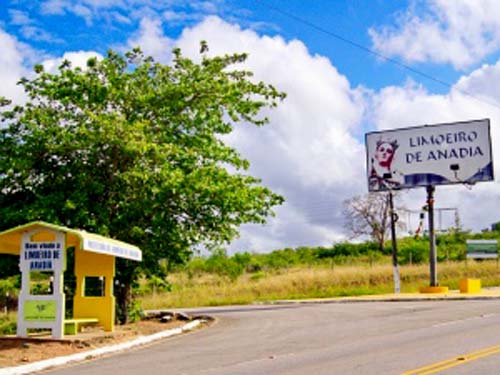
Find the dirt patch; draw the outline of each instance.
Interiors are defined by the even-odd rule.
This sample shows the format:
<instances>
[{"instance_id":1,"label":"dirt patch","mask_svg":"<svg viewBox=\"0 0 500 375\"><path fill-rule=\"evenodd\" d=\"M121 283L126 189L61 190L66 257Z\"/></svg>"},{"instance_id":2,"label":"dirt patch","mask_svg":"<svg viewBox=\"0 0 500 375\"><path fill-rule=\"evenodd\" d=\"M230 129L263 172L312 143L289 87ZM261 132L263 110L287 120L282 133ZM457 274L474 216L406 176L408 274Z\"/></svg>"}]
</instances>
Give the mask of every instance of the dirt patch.
<instances>
[{"instance_id":1,"label":"dirt patch","mask_svg":"<svg viewBox=\"0 0 500 375\"><path fill-rule=\"evenodd\" d=\"M0 367L6 367L17 366L55 357L69 355L80 352L87 351L104 346L108 346L132 340L140 336L147 336L162 331L180 327L188 323L184 320L180 320L174 319L168 322L162 322L158 319L151 319L121 326L116 326L114 332L104 332L100 327L86 327L83 332L76 335L66 336L64 340L53 340L43 336L31 337L27 339L12 337L0 337Z\"/></svg>"}]
</instances>

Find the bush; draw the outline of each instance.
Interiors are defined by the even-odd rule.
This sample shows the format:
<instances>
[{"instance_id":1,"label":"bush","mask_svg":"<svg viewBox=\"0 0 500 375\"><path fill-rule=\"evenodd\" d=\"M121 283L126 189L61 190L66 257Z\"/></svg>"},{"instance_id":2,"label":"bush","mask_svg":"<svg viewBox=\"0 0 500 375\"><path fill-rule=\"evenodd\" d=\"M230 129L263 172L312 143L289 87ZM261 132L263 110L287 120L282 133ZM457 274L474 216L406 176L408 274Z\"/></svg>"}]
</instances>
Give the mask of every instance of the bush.
<instances>
[{"instance_id":1,"label":"bush","mask_svg":"<svg viewBox=\"0 0 500 375\"><path fill-rule=\"evenodd\" d=\"M136 299L134 299L128 304L127 309L128 321L132 323L140 321L145 315L140 302Z\"/></svg>"},{"instance_id":2,"label":"bush","mask_svg":"<svg viewBox=\"0 0 500 375\"><path fill-rule=\"evenodd\" d=\"M244 264L241 260L241 258L239 263L234 257L231 258L227 256L226 251L222 249L218 249L207 259L205 263L206 267L206 271L212 273L216 274L220 276L229 278L229 280L234 281L240 276L242 275L245 268Z\"/></svg>"},{"instance_id":3,"label":"bush","mask_svg":"<svg viewBox=\"0 0 500 375\"><path fill-rule=\"evenodd\" d=\"M311 265L317 263L317 259L315 250L317 249L315 248L307 247L303 246L296 249L298 260L300 264L304 264Z\"/></svg>"},{"instance_id":4,"label":"bush","mask_svg":"<svg viewBox=\"0 0 500 375\"><path fill-rule=\"evenodd\" d=\"M316 248L315 252L317 259L333 258L337 258L356 257L362 255L372 255L372 257L374 253L380 253L378 249L378 245L376 243L369 241L361 243L356 243L342 242L334 244L332 248Z\"/></svg>"},{"instance_id":5,"label":"bush","mask_svg":"<svg viewBox=\"0 0 500 375\"><path fill-rule=\"evenodd\" d=\"M233 255L232 260L234 260L243 270L247 270L250 264L252 259L251 254L250 254L246 252L244 253L237 253Z\"/></svg>"},{"instance_id":6,"label":"bush","mask_svg":"<svg viewBox=\"0 0 500 375\"><path fill-rule=\"evenodd\" d=\"M20 278L19 276L16 276L0 280L0 307L2 310L6 308L10 311L17 309L19 288Z\"/></svg>"},{"instance_id":7,"label":"bush","mask_svg":"<svg viewBox=\"0 0 500 375\"><path fill-rule=\"evenodd\" d=\"M398 248L399 258L401 263L413 263L418 264L427 261L429 256L429 243L428 239L424 238L420 239L410 238L403 238L398 241Z\"/></svg>"},{"instance_id":8,"label":"bush","mask_svg":"<svg viewBox=\"0 0 500 375\"><path fill-rule=\"evenodd\" d=\"M15 314L3 314L1 315L0 316L0 335L11 335L16 333L16 319Z\"/></svg>"},{"instance_id":9,"label":"bush","mask_svg":"<svg viewBox=\"0 0 500 375\"><path fill-rule=\"evenodd\" d=\"M258 273L262 271L263 267L262 260L255 255L254 254L251 258L250 262L247 266L247 267L246 271L250 273Z\"/></svg>"},{"instance_id":10,"label":"bush","mask_svg":"<svg viewBox=\"0 0 500 375\"><path fill-rule=\"evenodd\" d=\"M257 281L262 279L266 276L265 275L263 272L259 271L259 272L254 273L250 276L250 280L255 281Z\"/></svg>"},{"instance_id":11,"label":"bush","mask_svg":"<svg viewBox=\"0 0 500 375\"><path fill-rule=\"evenodd\" d=\"M151 275L145 279L145 282L139 284L138 288L133 291L139 295L152 294L166 292L170 291L172 286L165 278L160 277L156 275Z\"/></svg>"}]
</instances>

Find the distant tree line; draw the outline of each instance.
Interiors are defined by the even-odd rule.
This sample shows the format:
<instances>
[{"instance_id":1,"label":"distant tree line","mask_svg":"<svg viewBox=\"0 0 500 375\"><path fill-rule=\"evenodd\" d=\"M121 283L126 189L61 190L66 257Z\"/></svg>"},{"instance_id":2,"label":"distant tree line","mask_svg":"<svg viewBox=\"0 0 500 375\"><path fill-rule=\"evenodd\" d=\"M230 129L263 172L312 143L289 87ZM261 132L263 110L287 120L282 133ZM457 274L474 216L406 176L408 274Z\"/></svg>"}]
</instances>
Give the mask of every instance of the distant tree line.
<instances>
[{"instance_id":1,"label":"distant tree line","mask_svg":"<svg viewBox=\"0 0 500 375\"><path fill-rule=\"evenodd\" d=\"M202 273L216 274L225 277L233 281L245 273L259 274L257 273L278 271L295 267L326 266L380 262L387 256L391 254L391 243L387 240L381 250L379 243L374 241L366 241L358 243L341 242L325 247L306 247L277 249L269 253L254 253L246 252L230 255L223 249L217 249L209 255L202 257L194 257L185 265L176 270L184 270L191 276ZM500 227L496 230L490 230L479 233L473 233L466 231L451 230L449 233L437 234L437 257L439 262L448 261L464 261L466 256L466 239L500 239ZM398 238L399 264L419 264L428 262L429 254L429 237L425 235L419 238L411 237Z\"/></svg>"}]
</instances>

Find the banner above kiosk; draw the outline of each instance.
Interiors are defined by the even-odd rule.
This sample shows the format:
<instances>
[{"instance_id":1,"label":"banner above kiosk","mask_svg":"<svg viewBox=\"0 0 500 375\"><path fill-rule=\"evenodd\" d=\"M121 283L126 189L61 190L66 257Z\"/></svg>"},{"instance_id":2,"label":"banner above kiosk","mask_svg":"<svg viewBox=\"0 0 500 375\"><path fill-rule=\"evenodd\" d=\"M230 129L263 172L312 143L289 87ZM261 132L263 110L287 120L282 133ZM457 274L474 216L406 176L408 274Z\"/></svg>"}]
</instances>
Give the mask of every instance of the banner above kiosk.
<instances>
[{"instance_id":1,"label":"banner above kiosk","mask_svg":"<svg viewBox=\"0 0 500 375\"><path fill-rule=\"evenodd\" d=\"M137 247L127 243L84 231L51 224L40 221L36 221L1 232L0 233L0 253L6 253L20 255L21 242L23 233L38 227L42 230L49 229L62 232L66 234L66 247L74 246L83 250L137 261L142 261L142 251Z\"/></svg>"},{"instance_id":2,"label":"banner above kiosk","mask_svg":"<svg viewBox=\"0 0 500 375\"><path fill-rule=\"evenodd\" d=\"M464 183L471 184L482 181L490 181L494 179L492 157L489 119L423 126L366 133L367 170L368 186L370 192L409 188L425 186Z\"/></svg>"}]
</instances>

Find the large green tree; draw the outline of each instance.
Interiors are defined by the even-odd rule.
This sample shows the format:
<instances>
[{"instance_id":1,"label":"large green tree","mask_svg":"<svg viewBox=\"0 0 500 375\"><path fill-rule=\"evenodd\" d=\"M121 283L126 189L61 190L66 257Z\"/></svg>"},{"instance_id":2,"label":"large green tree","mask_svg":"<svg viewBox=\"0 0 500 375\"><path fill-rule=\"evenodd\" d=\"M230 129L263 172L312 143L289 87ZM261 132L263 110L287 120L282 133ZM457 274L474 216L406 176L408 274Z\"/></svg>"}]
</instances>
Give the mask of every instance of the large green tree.
<instances>
[{"instance_id":1,"label":"large green tree","mask_svg":"<svg viewBox=\"0 0 500 375\"><path fill-rule=\"evenodd\" d=\"M263 223L275 205L282 203L283 198L261 185L258 179L247 174L249 163L234 149L223 143L222 136L233 131L237 123L261 126L269 121L261 113L265 107L273 107L286 96L270 85L253 79L251 72L236 67L246 59L246 54L234 54L209 58L206 44L202 42L199 63L182 55L179 49L174 50L171 64L163 65L136 49L123 55L111 51L102 59L90 58L85 69L75 68L67 61L63 62L56 73L45 72L41 65L36 66L33 78L20 80L29 100L24 104L13 105L1 97L0 120L3 124L0 133L0 230L34 220L41 220L98 233L135 244L142 248L144 255L142 264L119 262L118 276L125 287L116 292L123 309L130 297L130 284L141 271L147 274L160 272L159 259L166 259L169 264L185 262L194 246L226 243L236 237L241 223Z\"/></svg>"}]
</instances>

